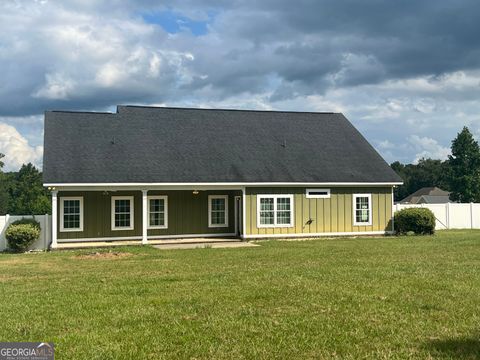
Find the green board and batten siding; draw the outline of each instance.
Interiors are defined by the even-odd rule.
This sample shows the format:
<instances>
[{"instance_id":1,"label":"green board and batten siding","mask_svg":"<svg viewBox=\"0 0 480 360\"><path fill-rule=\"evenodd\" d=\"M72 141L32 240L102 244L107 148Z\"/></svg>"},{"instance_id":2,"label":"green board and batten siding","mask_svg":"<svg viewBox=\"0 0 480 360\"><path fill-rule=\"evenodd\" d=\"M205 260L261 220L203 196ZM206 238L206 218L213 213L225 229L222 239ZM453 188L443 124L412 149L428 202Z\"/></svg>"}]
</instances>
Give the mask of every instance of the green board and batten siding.
<instances>
[{"instance_id":1,"label":"green board and batten siding","mask_svg":"<svg viewBox=\"0 0 480 360\"><path fill-rule=\"evenodd\" d=\"M196 196L190 191L148 191L148 196L163 195L168 196L168 229L148 229L148 236L174 235L234 233L234 196L241 196L241 191L201 191ZM106 193L101 191L64 192L60 191L58 195L59 199L58 206L58 224L60 224L60 202L62 197L71 197L82 196L84 205L84 222L83 231L65 232L58 231L58 240L90 238L127 237L138 237L142 235L142 191L114 191ZM134 214L134 230L111 230L111 196L133 196L135 205ZM208 195L228 195L228 227L208 228Z\"/></svg>"},{"instance_id":2,"label":"green board and batten siding","mask_svg":"<svg viewBox=\"0 0 480 360\"><path fill-rule=\"evenodd\" d=\"M329 199L317 198L306 198L306 188L280 188L276 187L268 188L263 187L259 188L246 188L246 235L254 235L310 234L331 233L391 231L392 205L392 187L358 188L351 188L345 187L331 188L331 195ZM257 228L257 198L258 194L294 194L294 221L292 227L272 228ZM372 226L353 226L353 194L363 194L371 194L372 202Z\"/></svg>"}]
</instances>

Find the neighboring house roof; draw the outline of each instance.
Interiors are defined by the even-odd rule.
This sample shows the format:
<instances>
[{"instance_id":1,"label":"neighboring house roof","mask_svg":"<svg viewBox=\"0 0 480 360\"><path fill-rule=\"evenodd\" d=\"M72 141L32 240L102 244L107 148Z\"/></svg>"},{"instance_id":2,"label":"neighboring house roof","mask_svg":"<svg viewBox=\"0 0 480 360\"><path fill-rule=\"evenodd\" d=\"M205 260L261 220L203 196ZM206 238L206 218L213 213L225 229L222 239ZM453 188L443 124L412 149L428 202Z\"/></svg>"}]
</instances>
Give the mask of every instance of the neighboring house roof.
<instances>
[{"instance_id":1,"label":"neighboring house roof","mask_svg":"<svg viewBox=\"0 0 480 360\"><path fill-rule=\"evenodd\" d=\"M437 187L425 187L418 190L405 198L398 203L420 204L421 203L446 203L451 202L449 198L450 193L441 189Z\"/></svg>"},{"instance_id":2,"label":"neighboring house roof","mask_svg":"<svg viewBox=\"0 0 480 360\"><path fill-rule=\"evenodd\" d=\"M44 157L43 170L45 183L146 183L251 182L364 182L400 183L401 179L345 117L339 113L322 113L195 109L125 106L118 106L117 113L98 113L51 111L45 113Z\"/></svg>"},{"instance_id":3,"label":"neighboring house roof","mask_svg":"<svg viewBox=\"0 0 480 360\"><path fill-rule=\"evenodd\" d=\"M442 196L422 195L417 203L420 204L443 204L451 202L448 195Z\"/></svg>"}]
</instances>

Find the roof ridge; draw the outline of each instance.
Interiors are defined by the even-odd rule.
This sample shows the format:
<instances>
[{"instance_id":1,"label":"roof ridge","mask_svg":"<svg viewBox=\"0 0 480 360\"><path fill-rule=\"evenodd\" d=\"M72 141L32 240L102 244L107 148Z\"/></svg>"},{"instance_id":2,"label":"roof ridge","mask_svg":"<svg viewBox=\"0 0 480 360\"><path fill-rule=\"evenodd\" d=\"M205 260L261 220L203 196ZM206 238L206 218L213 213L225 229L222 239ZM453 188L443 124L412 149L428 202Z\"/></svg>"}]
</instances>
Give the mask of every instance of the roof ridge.
<instances>
[{"instance_id":1,"label":"roof ridge","mask_svg":"<svg viewBox=\"0 0 480 360\"><path fill-rule=\"evenodd\" d=\"M66 113L91 114L107 114L112 115L117 114L113 112L103 111L97 111L75 110L45 110L45 113L51 112L52 113Z\"/></svg>"},{"instance_id":2,"label":"roof ridge","mask_svg":"<svg viewBox=\"0 0 480 360\"><path fill-rule=\"evenodd\" d=\"M159 106L137 105L117 105L117 111L118 113L120 108L135 108L158 109L185 110L191 110L214 111L224 111L243 112L278 113L289 113L312 114L343 114L338 112L325 112L305 111L283 110L269 110L247 109L238 109L216 108L207 108L185 107L179 107Z\"/></svg>"}]
</instances>

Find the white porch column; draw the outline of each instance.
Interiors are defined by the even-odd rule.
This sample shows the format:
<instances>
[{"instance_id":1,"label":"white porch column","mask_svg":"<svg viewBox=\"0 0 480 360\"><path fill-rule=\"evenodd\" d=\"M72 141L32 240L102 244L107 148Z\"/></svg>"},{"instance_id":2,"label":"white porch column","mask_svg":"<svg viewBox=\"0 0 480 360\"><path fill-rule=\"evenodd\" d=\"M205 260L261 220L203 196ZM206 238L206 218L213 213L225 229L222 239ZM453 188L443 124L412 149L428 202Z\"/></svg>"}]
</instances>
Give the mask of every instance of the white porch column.
<instances>
[{"instance_id":1,"label":"white porch column","mask_svg":"<svg viewBox=\"0 0 480 360\"><path fill-rule=\"evenodd\" d=\"M246 238L246 195L246 189L244 186L242 189L242 236L241 236L244 241Z\"/></svg>"},{"instance_id":2,"label":"white porch column","mask_svg":"<svg viewBox=\"0 0 480 360\"><path fill-rule=\"evenodd\" d=\"M52 230L51 228L52 233L52 237L51 248L56 248L57 246L57 197L58 191L55 190L51 192L52 198Z\"/></svg>"},{"instance_id":3,"label":"white porch column","mask_svg":"<svg viewBox=\"0 0 480 360\"><path fill-rule=\"evenodd\" d=\"M147 235L148 217L147 219L148 213L148 200L147 196L148 190L142 190L142 244L147 244L148 242Z\"/></svg>"}]
</instances>

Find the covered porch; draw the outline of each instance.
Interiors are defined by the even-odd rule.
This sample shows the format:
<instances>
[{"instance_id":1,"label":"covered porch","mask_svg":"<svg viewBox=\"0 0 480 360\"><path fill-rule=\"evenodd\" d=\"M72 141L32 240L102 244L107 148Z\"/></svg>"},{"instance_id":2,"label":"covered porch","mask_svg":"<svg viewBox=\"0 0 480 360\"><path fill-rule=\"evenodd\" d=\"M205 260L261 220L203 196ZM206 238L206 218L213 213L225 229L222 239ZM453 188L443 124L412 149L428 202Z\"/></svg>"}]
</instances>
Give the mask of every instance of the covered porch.
<instances>
[{"instance_id":1,"label":"covered porch","mask_svg":"<svg viewBox=\"0 0 480 360\"><path fill-rule=\"evenodd\" d=\"M218 239L238 241L244 238L245 210L245 188L237 186L223 185L213 187L199 184L185 185L128 186L116 185L102 186L98 184L90 186L83 184L73 184L66 186L50 186L52 197L52 236L51 249L146 244L188 243Z\"/></svg>"}]
</instances>

